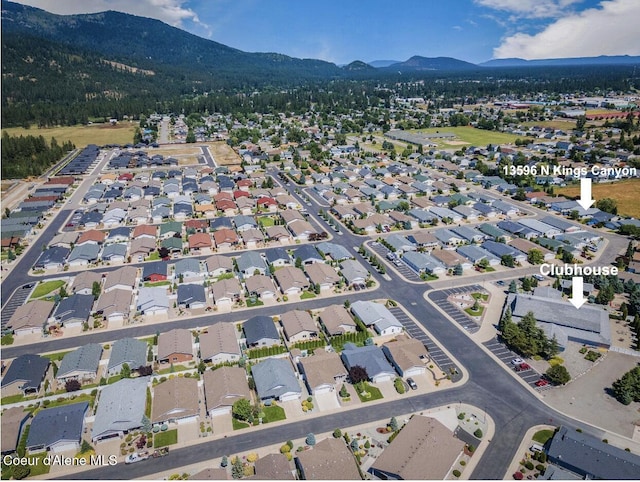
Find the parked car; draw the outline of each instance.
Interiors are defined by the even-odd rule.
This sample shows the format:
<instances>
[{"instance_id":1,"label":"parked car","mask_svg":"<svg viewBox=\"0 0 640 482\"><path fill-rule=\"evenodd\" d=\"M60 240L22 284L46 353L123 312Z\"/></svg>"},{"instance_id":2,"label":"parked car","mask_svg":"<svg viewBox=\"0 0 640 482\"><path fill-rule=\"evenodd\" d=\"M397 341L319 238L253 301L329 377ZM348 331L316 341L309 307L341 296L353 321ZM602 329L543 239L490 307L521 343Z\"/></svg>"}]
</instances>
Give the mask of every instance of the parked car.
<instances>
[{"instance_id":1,"label":"parked car","mask_svg":"<svg viewBox=\"0 0 640 482\"><path fill-rule=\"evenodd\" d=\"M412 390L417 390L418 387L417 386L416 382L411 378L407 378L406 381L409 386Z\"/></svg>"},{"instance_id":2,"label":"parked car","mask_svg":"<svg viewBox=\"0 0 640 482\"><path fill-rule=\"evenodd\" d=\"M501 280L498 280L496 284L500 286L504 286L505 284L505 282Z\"/></svg>"},{"instance_id":3,"label":"parked car","mask_svg":"<svg viewBox=\"0 0 640 482\"><path fill-rule=\"evenodd\" d=\"M548 385L549 383L546 379L542 378L541 378L535 382L535 386L538 387L543 387Z\"/></svg>"},{"instance_id":4,"label":"parked car","mask_svg":"<svg viewBox=\"0 0 640 482\"><path fill-rule=\"evenodd\" d=\"M546 278L545 277L539 274L534 274L533 276L536 280L541 281L542 281Z\"/></svg>"},{"instance_id":5,"label":"parked car","mask_svg":"<svg viewBox=\"0 0 640 482\"><path fill-rule=\"evenodd\" d=\"M510 362L515 366L517 366L525 362L520 358L515 358Z\"/></svg>"},{"instance_id":6,"label":"parked car","mask_svg":"<svg viewBox=\"0 0 640 482\"><path fill-rule=\"evenodd\" d=\"M522 363L520 364L515 366L515 371L518 372L530 370L532 368L526 363Z\"/></svg>"},{"instance_id":7,"label":"parked car","mask_svg":"<svg viewBox=\"0 0 640 482\"><path fill-rule=\"evenodd\" d=\"M143 452L141 453L133 453L128 455L125 459L125 464L130 464L149 459L149 455L148 452Z\"/></svg>"}]
</instances>

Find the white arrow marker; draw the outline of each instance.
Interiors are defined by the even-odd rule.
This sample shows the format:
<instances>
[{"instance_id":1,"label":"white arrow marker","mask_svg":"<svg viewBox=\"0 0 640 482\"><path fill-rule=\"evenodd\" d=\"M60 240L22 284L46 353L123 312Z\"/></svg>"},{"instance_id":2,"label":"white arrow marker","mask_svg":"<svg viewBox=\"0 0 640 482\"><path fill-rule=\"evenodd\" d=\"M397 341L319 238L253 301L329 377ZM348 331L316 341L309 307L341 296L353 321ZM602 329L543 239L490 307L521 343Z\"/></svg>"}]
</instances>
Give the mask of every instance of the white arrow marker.
<instances>
[{"instance_id":1,"label":"white arrow marker","mask_svg":"<svg viewBox=\"0 0 640 482\"><path fill-rule=\"evenodd\" d=\"M592 198L591 183L591 178L581 178L580 181L581 181L580 198L577 202L585 211L589 209L593 204L595 202Z\"/></svg>"},{"instance_id":2,"label":"white arrow marker","mask_svg":"<svg viewBox=\"0 0 640 482\"><path fill-rule=\"evenodd\" d=\"M572 277L572 296L569 300L577 310L587 301L583 296L583 277Z\"/></svg>"}]
</instances>

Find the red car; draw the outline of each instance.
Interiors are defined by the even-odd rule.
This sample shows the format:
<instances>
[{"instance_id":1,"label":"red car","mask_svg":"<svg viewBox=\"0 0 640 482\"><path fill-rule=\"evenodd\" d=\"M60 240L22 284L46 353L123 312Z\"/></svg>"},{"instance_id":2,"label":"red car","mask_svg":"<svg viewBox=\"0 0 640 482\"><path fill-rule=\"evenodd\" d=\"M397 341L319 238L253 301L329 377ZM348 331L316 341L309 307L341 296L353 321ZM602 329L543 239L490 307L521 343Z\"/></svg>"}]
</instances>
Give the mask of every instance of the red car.
<instances>
[{"instance_id":1,"label":"red car","mask_svg":"<svg viewBox=\"0 0 640 482\"><path fill-rule=\"evenodd\" d=\"M546 380L542 378L535 382L535 386L538 387L542 387L547 386L549 382Z\"/></svg>"},{"instance_id":2,"label":"red car","mask_svg":"<svg viewBox=\"0 0 640 482\"><path fill-rule=\"evenodd\" d=\"M515 366L515 371L518 372L529 370L532 368L526 363L522 363L520 364Z\"/></svg>"}]
</instances>

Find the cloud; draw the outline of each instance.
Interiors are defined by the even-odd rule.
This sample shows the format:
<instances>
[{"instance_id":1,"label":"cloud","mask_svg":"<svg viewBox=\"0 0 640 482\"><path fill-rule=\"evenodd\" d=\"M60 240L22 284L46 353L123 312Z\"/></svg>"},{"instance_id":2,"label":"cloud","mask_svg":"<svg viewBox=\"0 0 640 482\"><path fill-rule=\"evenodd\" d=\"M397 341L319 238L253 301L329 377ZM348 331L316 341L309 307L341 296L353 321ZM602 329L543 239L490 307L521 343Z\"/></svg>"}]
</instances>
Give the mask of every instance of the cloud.
<instances>
[{"instance_id":1,"label":"cloud","mask_svg":"<svg viewBox=\"0 0 640 482\"><path fill-rule=\"evenodd\" d=\"M463 29L463 27L459 25L455 25L451 28L458 31L462 31Z\"/></svg>"},{"instance_id":2,"label":"cloud","mask_svg":"<svg viewBox=\"0 0 640 482\"><path fill-rule=\"evenodd\" d=\"M536 34L517 33L502 40L502 44L493 50L493 58L504 58L517 57L527 59L582 57L605 55L640 55L640 29L638 29L638 20L640 16L640 2L636 0L608 0L600 2L597 8L592 8L560 18L552 23ZM509 3L504 0L482 0Z\"/></svg>"},{"instance_id":3,"label":"cloud","mask_svg":"<svg viewBox=\"0 0 640 482\"><path fill-rule=\"evenodd\" d=\"M182 27L184 21L189 21L202 27L208 31L209 27L201 22L196 12L185 6L187 0L66 0L62 1L40 0L13 0L23 4L43 9L52 13L63 15L85 13L93 13L111 10L157 19L175 27Z\"/></svg>"},{"instance_id":4,"label":"cloud","mask_svg":"<svg viewBox=\"0 0 640 482\"><path fill-rule=\"evenodd\" d=\"M476 4L496 10L505 12L511 14L513 20L520 18L540 19L545 18L555 18L563 14L574 4L584 0L474 0Z\"/></svg>"}]
</instances>

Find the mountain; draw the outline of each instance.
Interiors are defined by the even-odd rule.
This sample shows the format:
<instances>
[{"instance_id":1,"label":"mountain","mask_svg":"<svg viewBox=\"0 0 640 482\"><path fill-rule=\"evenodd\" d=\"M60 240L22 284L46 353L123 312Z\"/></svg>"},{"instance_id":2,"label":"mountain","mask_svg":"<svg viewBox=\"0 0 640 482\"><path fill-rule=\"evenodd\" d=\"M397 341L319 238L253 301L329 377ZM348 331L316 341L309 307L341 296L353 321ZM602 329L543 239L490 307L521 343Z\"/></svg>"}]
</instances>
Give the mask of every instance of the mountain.
<instances>
[{"instance_id":1,"label":"mountain","mask_svg":"<svg viewBox=\"0 0 640 482\"><path fill-rule=\"evenodd\" d=\"M376 60L374 61L368 62L368 66L369 65L375 68L380 68L387 67L393 64L399 63L402 61L394 60Z\"/></svg>"},{"instance_id":2,"label":"mountain","mask_svg":"<svg viewBox=\"0 0 640 482\"><path fill-rule=\"evenodd\" d=\"M362 61L356 60L347 65L343 66L342 68L347 71L352 72L372 72L377 70L369 64Z\"/></svg>"},{"instance_id":3,"label":"mountain","mask_svg":"<svg viewBox=\"0 0 640 482\"><path fill-rule=\"evenodd\" d=\"M387 67L388 70L405 71L449 71L472 70L478 70L478 66L474 64L453 58L447 57L439 57L431 58L418 56L414 56L403 62L395 63Z\"/></svg>"},{"instance_id":4,"label":"mountain","mask_svg":"<svg viewBox=\"0 0 640 482\"><path fill-rule=\"evenodd\" d=\"M608 65L640 64L640 56L619 55L621 56L607 56L589 57L567 58L545 59L526 60L519 58L494 59L478 64L483 67L520 67L543 66L585 66Z\"/></svg>"}]
</instances>

